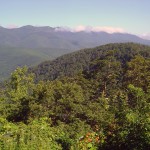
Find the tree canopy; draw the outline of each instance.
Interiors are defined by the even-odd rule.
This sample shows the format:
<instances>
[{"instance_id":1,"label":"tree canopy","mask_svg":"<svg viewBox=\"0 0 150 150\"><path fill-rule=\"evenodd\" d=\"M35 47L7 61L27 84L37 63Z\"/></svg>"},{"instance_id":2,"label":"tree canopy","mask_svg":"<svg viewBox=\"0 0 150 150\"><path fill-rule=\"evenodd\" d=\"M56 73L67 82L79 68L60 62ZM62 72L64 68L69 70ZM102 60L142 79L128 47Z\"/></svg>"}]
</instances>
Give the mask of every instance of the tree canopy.
<instances>
[{"instance_id":1,"label":"tree canopy","mask_svg":"<svg viewBox=\"0 0 150 150\"><path fill-rule=\"evenodd\" d=\"M54 80L39 80L38 74L30 73L26 67L16 69L11 75L10 79L6 82L5 86L1 87L0 94L0 149L5 150L13 149L16 150L28 149L35 150L39 149L52 150L112 150L141 150L150 149L150 59L149 50L146 50L147 47L134 44L112 44L96 48L93 50L82 51L87 54L85 60L90 56L90 60L87 65L82 65L83 69L80 68L70 74L67 67L66 68L67 74L60 75ZM75 52L74 54L70 54L72 59L75 55L75 59L79 58ZM95 50L101 53L96 55ZM81 54L80 59L85 58ZM145 48L142 52L141 48ZM70 71L74 69L70 67ZM65 68L62 72L65 73ZM63 56L68 58L70 56Z\"/></svg>"}]
</instances>

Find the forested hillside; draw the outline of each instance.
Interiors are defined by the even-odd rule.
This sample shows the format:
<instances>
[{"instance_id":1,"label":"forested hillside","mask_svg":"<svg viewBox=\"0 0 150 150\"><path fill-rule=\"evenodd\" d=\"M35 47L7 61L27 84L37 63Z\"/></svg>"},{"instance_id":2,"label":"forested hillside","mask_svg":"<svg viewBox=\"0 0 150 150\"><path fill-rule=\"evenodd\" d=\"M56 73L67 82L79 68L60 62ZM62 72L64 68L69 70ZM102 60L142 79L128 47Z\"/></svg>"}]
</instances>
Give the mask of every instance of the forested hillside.
<instances>
[{"instance_id":1,"label":"forested hillside","mask_svg":"<svg viewBox=\"0 0 150 150\"><path fill-rule=\"evenodd\" d=\"M145 57L150 57L150 47L148 46L138 44L130 43L123 43L119 44L115 43L117 44L109 44L93 48L85 49L72 53L64 55L52 61L47 61L43 63L42 63L35 67L30 69L36 74L37 81L38 80L52 80L62 76L73 76L84 70L88 71L91 64L94 63L99 60L105 59L108 55L110 53L112 53L113 57L115 57L116 60L120 62L123 67L126 63L128 61L137 55L141 55Z\"/></svg>"},{"instance_id":2,"label":"forested hillside","mask_svg":"<svg viewBox=\"0 0 150 150\"><path fill-rule=\"evenodd\" d=\"M82 48L89 48L101 45L110 43L127 42L134 42L143 44L150 45L150 40L145 40L135 35L124 33L115 33L111 34L104 32L73 32L61 29L61 27L52 28L48 26L38 27L29 25L18 28L9 29L0 27L0 81L1 81L9 77L12 71L19 66L27 65L28 67L34 66L46 60L52 60L58 57L71 52L78 50Z\"/></svg>"},{"instance_id":3,"label":"forested hillside","mask_svg":"<svg viewBox=\"0 0 150 150\"><path fill-rule=\"evenodd\" d=\"M19 48L7 47L3 46L1 47L0 45L0 81L4 81L4 79L7 79L10 75L13 70L17 68L17 66L23 67L24 65L31 66L29 67L39 64L39 62L45 61L51 59L53 59L52 58L40 51L36 50L37 51L36 53L34 49Z\"/></svg>"},{"instance_id":4,"label":"forested hillside","mask_svg":"<svg viewBox=\"0 0 150 150\"><path fill-rule=\"evenodd\" d=\"M0 106L0 149L5 150L11 150L15 149L20 150L25 149L38 150L113 150L146 150L150 149L150 47L131 43L124 44L110 44L90 49L86 49L60 57L53 61L43 63L36 68L30 70L30 74L26 67L22 68L17 68L12 74L9 80L1 87Z\"/></svg>"}]
</instances>

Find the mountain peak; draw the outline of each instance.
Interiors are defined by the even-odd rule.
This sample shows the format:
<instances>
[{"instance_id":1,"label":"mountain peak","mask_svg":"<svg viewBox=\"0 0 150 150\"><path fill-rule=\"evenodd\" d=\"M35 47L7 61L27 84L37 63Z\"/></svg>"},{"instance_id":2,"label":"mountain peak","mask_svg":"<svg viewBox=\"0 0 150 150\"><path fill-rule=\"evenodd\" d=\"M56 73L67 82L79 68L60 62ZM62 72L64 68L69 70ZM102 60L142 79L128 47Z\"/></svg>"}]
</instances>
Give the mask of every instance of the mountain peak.
<instances>
[{"instance_id":1,"label":"mountain peak","mask_svg":"<svg viewBox=\"0 0 150 150\"><path fill-rule=\"evenodd\" d=\"M35 31L48 31L46 32L51 31L55 29L49 26L38 26L26 25L27 26L23 26L18 29L22 29Z\"/></svg>"},{"instance_id":2,"label":"mountain peak","mask_svg":"<svg viewBox=\"0 0 150 150\"><path fill-rule=\"evenodd\" d=\"M31 25L26 25L19 28L24 29L33 29L35 27Z\"/></svg>"}]
</instances>

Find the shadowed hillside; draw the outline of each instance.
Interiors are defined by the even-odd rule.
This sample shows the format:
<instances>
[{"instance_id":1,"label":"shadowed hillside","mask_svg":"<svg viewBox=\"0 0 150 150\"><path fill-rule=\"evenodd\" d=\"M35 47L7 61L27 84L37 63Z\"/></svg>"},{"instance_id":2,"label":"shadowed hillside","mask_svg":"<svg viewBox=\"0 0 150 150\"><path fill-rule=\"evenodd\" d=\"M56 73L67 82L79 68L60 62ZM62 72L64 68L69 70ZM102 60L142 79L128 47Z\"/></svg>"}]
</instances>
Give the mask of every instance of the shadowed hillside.
<instances>
[{"instance_id":1,"label":"shadowed hillside","mask_svg":"<svg viewBox=\"0 0 150 150\"><path fill-rule=\"evenodd\" d=\"M100 59L100 60L107 56L107 53L108 55L109 51L114 50L117 52L114 54L117 60L118 60L123 64L124 64L136 55L139 54L143 55L141 56L149 57L150 55L150 47L148 46L141 45L132 43L123 43L121 44L110 44L93 48L88 49L84 49L76 52L64 55L52 61L47 61L40 64L36 67L32 68L33 72L35 73L38 80L52 80L62 76L72 76L78 73L80 72L78 71L89 70L90 63L93 63L95 60Z\"/></svg>"},{"instance_id":2,"label":"shadowed hillside","mask_svg":"<svg viewBox=\"0 0 150 150\"><path fill-rule=\"evenodd\" d=\"M85 48L89 48L101 45L110 43L129 42L142 43L140 44L150 45L150 41L142 39L134 35L123 33L115 33L111 34L104 32L75 32L56 30L59 28L54 28L46 26L44 27L36 27L28 25L29 26L24 26L19 28L9 29L5 29L7 28L0 27L0 60L1 64L0 75L0 80L9 76L11 71L15 69L18 66L24 66L22 65L32 66L42 62L42 61L55 59L56 58L62 55L73 52L77 50Z\"/></svg>"}]
</instances>

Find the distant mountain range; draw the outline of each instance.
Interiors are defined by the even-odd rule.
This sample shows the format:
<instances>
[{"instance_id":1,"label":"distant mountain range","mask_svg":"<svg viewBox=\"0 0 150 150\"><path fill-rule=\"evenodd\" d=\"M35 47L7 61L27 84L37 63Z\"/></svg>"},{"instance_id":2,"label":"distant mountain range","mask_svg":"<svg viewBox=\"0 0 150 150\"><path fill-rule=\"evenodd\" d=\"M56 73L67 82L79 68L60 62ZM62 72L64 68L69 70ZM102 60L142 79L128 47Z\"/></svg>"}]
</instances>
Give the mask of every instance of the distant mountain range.
<instances>
[{"instance_id":1,"label":"distant mountain range","mask_svg":"<svg viewBox=\"0 0 150 150\"><path fill-rule=\"evenodd\" d=\"M29 65L27 66L35 65L41 62L46 60L50 60L67 53L70 53L77 50L85 48L89 48L110 43L118 43L133 42L148 45L150 45L150 40L145 40L137 36L131 34L121 33L115 33L111 34L104 32L72 32L68 31L58 30L58 26L57 28L47 27L49 26L41 27L36 27L28 25L19 28L9 29L1 27L0 28L0 78L1 80L9 76L10 72L16 68L18 66Z\"/></svg>"}]
</instances>

